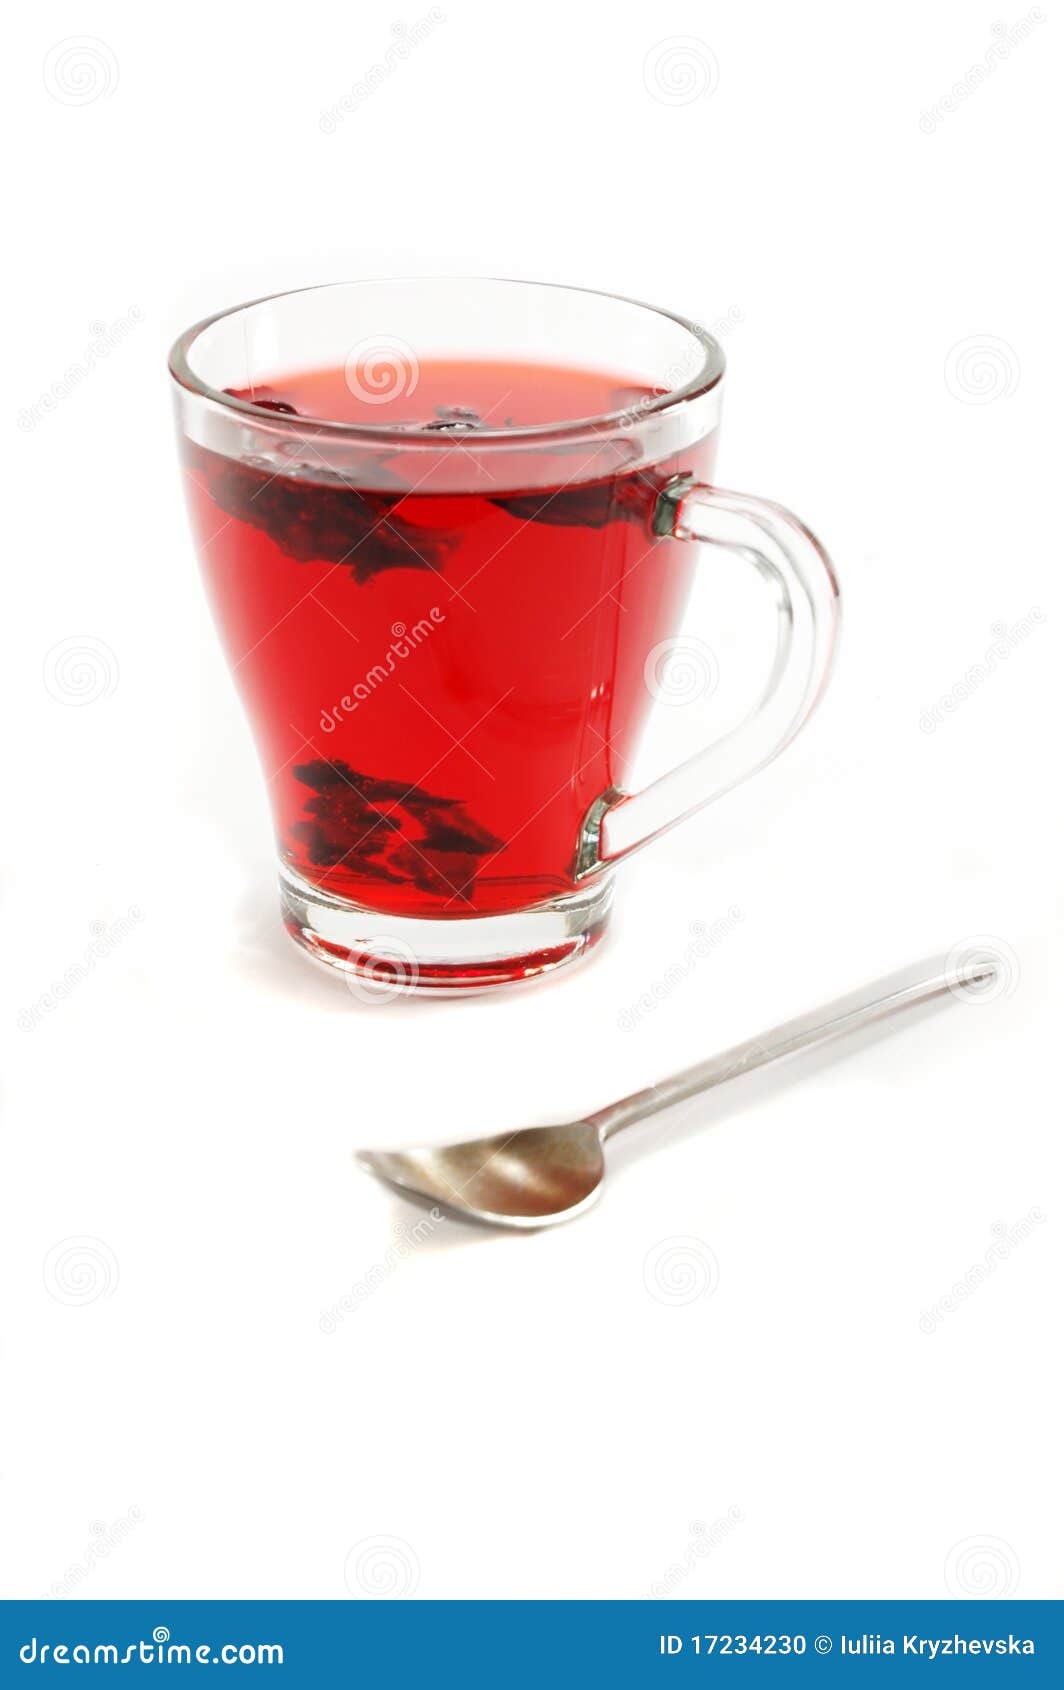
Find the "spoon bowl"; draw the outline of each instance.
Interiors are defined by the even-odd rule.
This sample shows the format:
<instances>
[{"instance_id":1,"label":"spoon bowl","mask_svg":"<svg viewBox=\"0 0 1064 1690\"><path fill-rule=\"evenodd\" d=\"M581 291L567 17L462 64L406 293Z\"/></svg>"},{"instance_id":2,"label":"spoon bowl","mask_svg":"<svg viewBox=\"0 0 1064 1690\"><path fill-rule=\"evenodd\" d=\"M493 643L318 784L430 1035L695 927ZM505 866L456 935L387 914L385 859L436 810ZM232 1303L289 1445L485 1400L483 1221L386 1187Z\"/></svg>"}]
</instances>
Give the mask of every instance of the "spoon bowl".
<instances>
[{"instance_id":1,"label":"spoon bowl","mask_svg":"<svg viewBox=\"0 0 1064 1690\"><path fill-rule=\"evenodd\" d=\"M600 1130L589 1121L580 1121L552 1127L533 1127L444 1146L358 1153L361 1166L404 1191L490 1224L537 1228L567 1220L588 1208L596 1200L606 1171Z\"/></svg>"}]
</instances>

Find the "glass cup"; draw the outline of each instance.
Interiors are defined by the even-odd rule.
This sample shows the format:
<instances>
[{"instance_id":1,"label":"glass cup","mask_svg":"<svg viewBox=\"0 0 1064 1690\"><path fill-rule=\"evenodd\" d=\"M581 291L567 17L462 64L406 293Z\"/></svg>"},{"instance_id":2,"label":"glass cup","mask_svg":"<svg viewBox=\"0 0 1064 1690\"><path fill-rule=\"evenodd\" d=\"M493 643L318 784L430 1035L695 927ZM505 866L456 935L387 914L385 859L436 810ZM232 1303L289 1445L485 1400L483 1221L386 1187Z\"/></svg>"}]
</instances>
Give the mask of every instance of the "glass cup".
<instances>
[{"instance_id":1,"label":"glass cup","mask_svg":"<svg viewBox=\"0 0 1064 1690\"><path fill-rule=\"evenodd\" d=\"M315 960L383 990L466 991L531 978L587 953L605 929L615 864L773 759L808 718L829 674L839 596L831 561L805 525L775 503L718 489L712 480L725 363L720 346L695 323L622 297L532 282L450 278L352 282L286 293L227 310L194 326L176 342L169 360L190 515L216 620L254 732L271 799L277 836L283 920L295 941ZM759 703L740 725L638 793L627 790L627 774L653 700L652 674L678 631L692 577L722 546L742 558L769 587L776 613L776 652Z\"/></svg>"}]
</instances>

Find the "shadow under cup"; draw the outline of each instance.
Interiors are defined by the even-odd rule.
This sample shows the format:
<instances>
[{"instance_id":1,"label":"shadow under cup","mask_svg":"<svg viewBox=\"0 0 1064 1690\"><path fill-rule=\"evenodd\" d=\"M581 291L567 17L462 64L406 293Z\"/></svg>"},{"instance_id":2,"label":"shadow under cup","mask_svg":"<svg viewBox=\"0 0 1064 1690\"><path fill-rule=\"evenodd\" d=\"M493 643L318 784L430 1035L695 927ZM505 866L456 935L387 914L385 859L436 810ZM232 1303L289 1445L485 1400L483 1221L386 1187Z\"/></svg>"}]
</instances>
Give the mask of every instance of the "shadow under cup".
<instances>
[{"instance_id":1,"label":"shadow under cup","mask_svg":"<svg viewBox=\"0 0 1064 1690\"><path fill-rule=\"evenodd\" d=\"M194 327L175 346L171 363L189 510L215 619L255 736L274 812L284 920L294 939L317 960L384 987L438 990L491 986L536 975L584 953L602 933L611 898L610 871L595 853L594 816L621 794L650 706L654 656L678 630L698 550L654 529L661 493L681 477L711 481L723 359L714 342L690 324L628 300L547 285L466 280L411 281L319 287L242 306Z\"/></svg>"}]
</instances>

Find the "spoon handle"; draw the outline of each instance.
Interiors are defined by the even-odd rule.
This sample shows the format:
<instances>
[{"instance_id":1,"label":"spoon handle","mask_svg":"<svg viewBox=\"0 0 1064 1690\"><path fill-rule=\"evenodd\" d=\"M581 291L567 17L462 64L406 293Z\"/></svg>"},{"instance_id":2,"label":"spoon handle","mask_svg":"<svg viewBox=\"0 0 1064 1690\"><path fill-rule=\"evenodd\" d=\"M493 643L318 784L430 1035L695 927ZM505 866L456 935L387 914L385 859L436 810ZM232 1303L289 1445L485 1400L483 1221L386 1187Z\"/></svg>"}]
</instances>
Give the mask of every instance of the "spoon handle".
<instances>
[{"instance_id":1,"label":"spoon handle","mask_svg":"<svg viewBox=\"0 0 1064 1690\"><path fill-rule=\"evenodd\" d=\"M997 964L989 955L960 973L943 958L927 960L877 980L858 990L786 1022L604 1108L587 1118L605 1140L623 1127L682 1100L783 1057L861 1029L891 1014L923 1004L951 992L964 998L957 988L973 986L993 979Z\"/></svg>"}]
</instances>

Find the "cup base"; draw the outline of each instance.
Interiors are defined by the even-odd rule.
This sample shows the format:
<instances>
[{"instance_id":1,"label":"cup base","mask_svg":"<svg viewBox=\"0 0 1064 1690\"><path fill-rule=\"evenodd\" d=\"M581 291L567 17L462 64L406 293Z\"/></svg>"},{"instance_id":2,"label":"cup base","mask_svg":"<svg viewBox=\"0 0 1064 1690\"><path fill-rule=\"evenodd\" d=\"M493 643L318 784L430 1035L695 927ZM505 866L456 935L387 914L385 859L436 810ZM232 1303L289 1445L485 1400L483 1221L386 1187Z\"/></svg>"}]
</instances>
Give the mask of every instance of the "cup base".
<instances>
[{"instance_id":1,"label":"cup base","mask_svg":"<svg viewBox=\"0 0 1064 1690\"><path fill-rule=\"evenodd\" d=\"M416 919L385 914L326 893L282 865L280 872L281 909L286 930L302 951L320 965L344 976L353 995L370 1000L409 994L444 996L481 992L537 978L586 956L604 934L612 901L612 879L606 875L584 889L513 913L453 919Z\"/></svg>"}]
</instances>

